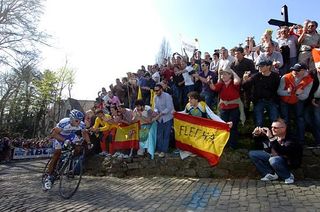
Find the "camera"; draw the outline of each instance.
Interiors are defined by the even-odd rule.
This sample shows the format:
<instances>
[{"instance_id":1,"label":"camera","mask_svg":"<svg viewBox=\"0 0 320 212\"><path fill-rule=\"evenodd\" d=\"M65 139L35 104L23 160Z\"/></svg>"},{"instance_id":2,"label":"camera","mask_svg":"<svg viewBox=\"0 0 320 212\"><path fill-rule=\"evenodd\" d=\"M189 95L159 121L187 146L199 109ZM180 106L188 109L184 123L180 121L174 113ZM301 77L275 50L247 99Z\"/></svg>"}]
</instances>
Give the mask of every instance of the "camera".
<instances>
[{"instance_id":1,"label":"camera","mask_svg":"<svg viewBox=\"0 0 320 212\"><path fill-rule=\"evenodd\" d=\"M189 72L189 75L191 75L195 74L195 70L193 70Z\"/></svg>"}]
</instances>

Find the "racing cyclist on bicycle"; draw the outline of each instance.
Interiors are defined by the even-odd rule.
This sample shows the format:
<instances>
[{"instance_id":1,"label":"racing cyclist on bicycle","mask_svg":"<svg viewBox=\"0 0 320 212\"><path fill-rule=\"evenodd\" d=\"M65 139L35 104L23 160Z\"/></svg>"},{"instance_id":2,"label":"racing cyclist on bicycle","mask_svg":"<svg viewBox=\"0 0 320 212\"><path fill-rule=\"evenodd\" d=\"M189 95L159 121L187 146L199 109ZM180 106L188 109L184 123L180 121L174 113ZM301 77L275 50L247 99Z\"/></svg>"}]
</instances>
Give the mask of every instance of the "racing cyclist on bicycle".
<instances>
[{"instance_id":1,"label":"racing cyclist on bicycle","mask_svg":"<svg viewBox=\"0 0 320 212\"><path fill-rule=\"evenodd\" d=\"M53 181L53 176L52 176L58 161L59 161L62 152L62 148L66 143L70 142L74 143L79 140L76 134L77 132L81 131L82 136L89 146L91 144L90 142L89 135L86 129L85 123L83 122L84 114L79 111L74 109L70 113L68 119L67 117L60 120L60 122L53 129L50 136L54 139L53 144L54 152L51 160L48 166L48 176L44 183L44 189L51 189Z\"/></svg>"}]
</instances>

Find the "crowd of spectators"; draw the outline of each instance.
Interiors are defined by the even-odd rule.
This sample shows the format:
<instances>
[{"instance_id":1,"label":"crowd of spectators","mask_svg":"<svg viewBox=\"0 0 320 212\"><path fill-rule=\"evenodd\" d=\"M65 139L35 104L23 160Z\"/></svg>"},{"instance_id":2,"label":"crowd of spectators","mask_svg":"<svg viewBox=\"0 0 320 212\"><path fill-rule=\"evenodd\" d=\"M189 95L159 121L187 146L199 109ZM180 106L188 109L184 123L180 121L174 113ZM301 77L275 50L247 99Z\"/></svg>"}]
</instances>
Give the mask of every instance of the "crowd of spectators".
<instances>
[{"instance_id":1,"label":"crowd of spectators","mask_svg":"<svg viewBox=\"0 0 320 212\"><path fill-rule=\"evenodd\" d=\"M215 50L211 53L195 49L193 54L189 57L185 51L180 54L176 52L171 56L163 59L163 63L154 65L142 66L135 72L129 72L121 79L116 79L115 85L111 84L108 89L104 87L98 92L98 96L92 109L86 112L85 123L92 133L92 137L96 143L94 151L104 155L108 154L108 148L106 143L101 141L110 139L110 133L113 125L124 124L129 124L137 120L144 120L148 130L152 122L156 121L158 126L157 145L157 150L161 157L168 151L168 146L174 146L172 127L172 111L183 111L190 100L190 92L197 92L209 108L221 117L224 122L231 123L231 135L227 145L232 148L238 148L239 130L248 119L253 119L254 127L261 127L272 123L280 117L284 119L287 126L287 132L294 135L300 144L305 145L305 130L307 125L314 137L314 145L320 146L320 66L314 63L311 50L320 47L320 36L317 31L318 25L316 21L306 20L303 25L287 26L280 27L276 32L267 29L261 37L260 41L256 42L253 37L248 37L243 48L241 45L228 50L225 46ZM36 148L47 147L51 144L44 141L16 139L11 141L9 145L26 148Z\"/></svg>"},{"instance_id":2,"label":"crowd of spectators","mask_svg":"<svg viewBox=\"0 0 320 212\"><path fill-rule=\"evenodd\" d=\"M288 126L288 133L294 134L300 144L305 145L305 130L307 125L314 137L314 145L320 145L320 90L319 86L320 66L316 67L310 50L320 47L320 36L317 31L318 25L316 21L306 20L302 25L286 26L280 27L275 33L271 30L266 30L261 37L260 41L256 42L253 37L248 37L244 46L238 46L228 50L224 47L214 50L212 54L195 49L194 53L190 58L185 52L181 54L176 52L170 57L164 58L162 64L143 66L135 73L129 72L121 80L116 78L116 85L111 84L108 92L104 87L99 93L91 113L94 115L94 110L101 109L106 114L119 114L118 108L126 108L126 114L132 113L140 90L142 98L146 105L154 105L155 86L161 85L161 90L172 97L174 107L174 111L183 111L188 101L188 93L195 91L199 93L208 106L226 122L232 122L231 133L228 145L233 148L237 148L238 130L247 119L253 119L255 127L261 127L271 123L281 116ZM124 118L118 118L121 123Z\"/></svg>"},{"instance_id":3,"label":"crowd of spectators","mask_svg":"<svg viewBox=\"0 0 320 212\"><path fill-rule=\"evenodd\" d=\"M14 148L33 149L47 148L51 148L52 147L52 143L50 140L46 139L26 139L21 137L15 138L4 137L0 138L0 162L3 161L8 161L12 159L13 153Z\"/></svg>"}]
</instances>

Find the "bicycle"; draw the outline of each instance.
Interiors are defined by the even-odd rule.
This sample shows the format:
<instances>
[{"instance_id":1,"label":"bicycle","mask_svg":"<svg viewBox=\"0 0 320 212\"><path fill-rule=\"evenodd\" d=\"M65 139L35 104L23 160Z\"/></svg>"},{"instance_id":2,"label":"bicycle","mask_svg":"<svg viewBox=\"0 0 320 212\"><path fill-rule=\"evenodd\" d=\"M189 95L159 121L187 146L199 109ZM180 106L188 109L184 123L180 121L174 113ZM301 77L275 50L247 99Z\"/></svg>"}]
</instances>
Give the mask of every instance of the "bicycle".
<instances>
[{"instance_id":1,"label":"bicycle","mask_svg":"<svg viewBox=\"0 0 320 212\"><path fill-rule=\"evenodd\" d=\"M75 144L68 144L62 151L62 153L53 173L53 178L52 187L56 180L60 180L59 183L59 193L62 198L67 199L71 198L76 192L80 184L82 177L83 167L83 163L85 154L85 150L83 142L83 138ZM48 166L52 158L50 158L45 167L42 176L42 186L44 186L45 181L48 176ZM77 149L77 151L74 150Z\"/></svg>"}]
</instances>

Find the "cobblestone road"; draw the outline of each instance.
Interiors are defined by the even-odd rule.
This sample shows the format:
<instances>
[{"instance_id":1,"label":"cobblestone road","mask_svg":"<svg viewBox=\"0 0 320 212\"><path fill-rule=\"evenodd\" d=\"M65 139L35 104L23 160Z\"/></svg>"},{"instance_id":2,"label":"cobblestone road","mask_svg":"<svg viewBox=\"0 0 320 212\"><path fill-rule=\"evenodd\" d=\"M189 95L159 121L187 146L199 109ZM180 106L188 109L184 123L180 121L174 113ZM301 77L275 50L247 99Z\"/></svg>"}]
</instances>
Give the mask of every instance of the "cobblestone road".
<instances>
[{"instance_id":1,"label":"cobblestone road","mask_svg":"<svg viewBox=\"0 0 320 212\"><path fill-rule=\"evenodd\" d=\"M0 211L121 211L240 211L320 211L320 181L299 181L293 185L286 185L282 182L265 183L257 180L239 179L226 180L214 179L187 179L162 177L146 178L129 178L121 179L109 177L93 177L85 176L81 182L80 188L74 196L69 200L62 200L58 194L57 186L47 193L42 192L40 183L41 171L46 161L40 160L35 161L26 161L4 164L0 164Z\"/></svg>"}]
</instances>

